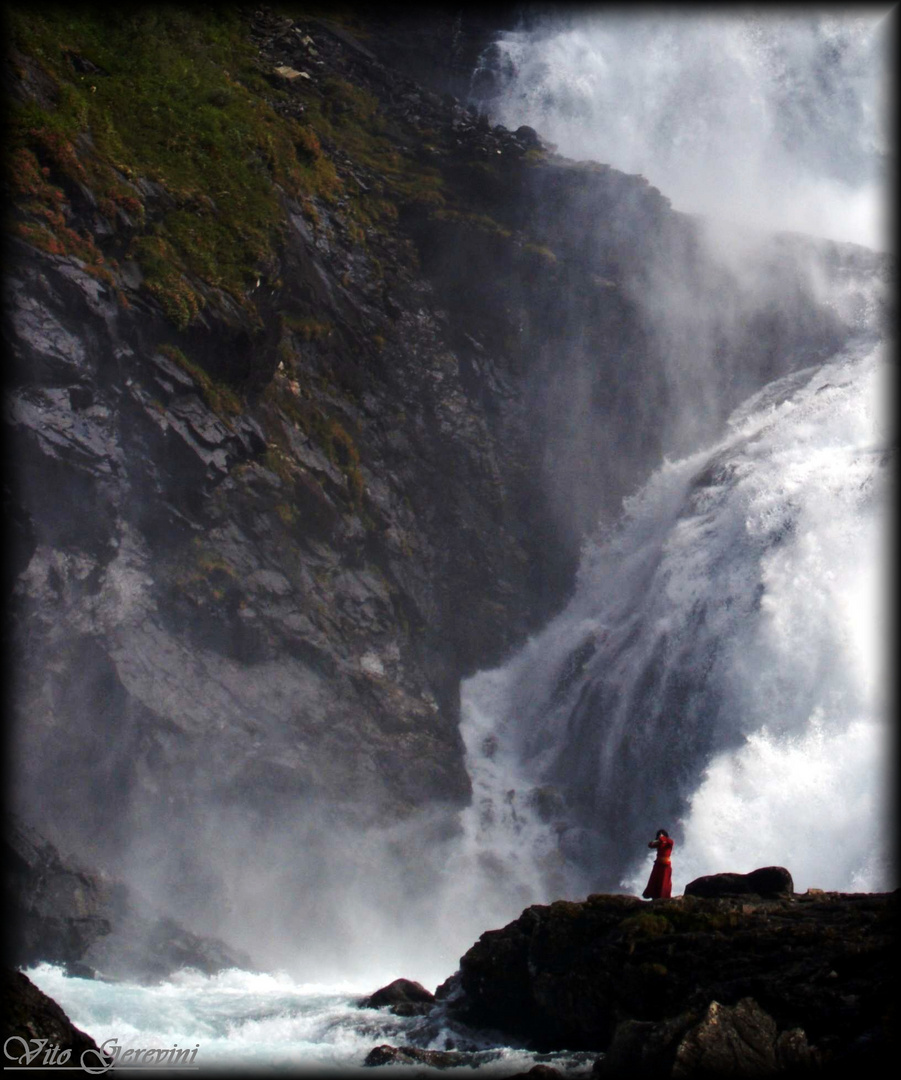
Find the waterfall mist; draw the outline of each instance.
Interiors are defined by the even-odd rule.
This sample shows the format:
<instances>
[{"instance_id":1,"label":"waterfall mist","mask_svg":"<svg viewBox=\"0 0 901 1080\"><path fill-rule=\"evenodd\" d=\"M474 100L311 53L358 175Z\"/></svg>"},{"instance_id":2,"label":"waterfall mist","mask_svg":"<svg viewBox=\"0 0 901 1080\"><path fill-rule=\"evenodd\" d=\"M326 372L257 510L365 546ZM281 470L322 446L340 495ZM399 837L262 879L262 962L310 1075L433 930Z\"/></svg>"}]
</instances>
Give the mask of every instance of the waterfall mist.
<instances>
[{"instance_id":1,"label":"waterfall mist","mask_svg":"<svg viewBox=\"0 0 901 1080\"><path fill-rule=\"evenodd\" d=\"M586 5L536 17L528 28L504 33L485 54L472 88L494 120L512 128L529 123L568 157L606 162L624 171L643 174L673 201L674 208L768 230L790 229L883 249L889 242L887 185L892 181L890 43L895 21L888 5L861 5L845 10L727 8L665 9Z\"/></svg>"},{"instance_id":2,"label":"waterfall mist","mask_svg":"<svg viewBox=\"0 0 901 1080\"><path fill-rule=\"evenodd\" d=\"M472 806L392 825L354 829L329 818L328 808L297 807L297 820L253 838L244 822L231 821L228 847L214 860L225 872L230 908L220 925L232 938L304 978L323 976L337 960L348 977L388 978L400 973L434 985L452 971L461 952L485 930L511 920L528 904L600 891L640 893L647 874L646 842L661 825L677 839L673 889L702 874L786 864L798 888L879 891L893 887L889 709L886 509L892 496L893 369L874 325L878 289L871 281L832 295L858 332L835 357L771 381L733 412L720 438L682 458L667 460L624 504L622 518L586 540L574 594L566 608L502 667L472 676L462 689L462 730L473 788Z\"/></svg>"}]
</instances>

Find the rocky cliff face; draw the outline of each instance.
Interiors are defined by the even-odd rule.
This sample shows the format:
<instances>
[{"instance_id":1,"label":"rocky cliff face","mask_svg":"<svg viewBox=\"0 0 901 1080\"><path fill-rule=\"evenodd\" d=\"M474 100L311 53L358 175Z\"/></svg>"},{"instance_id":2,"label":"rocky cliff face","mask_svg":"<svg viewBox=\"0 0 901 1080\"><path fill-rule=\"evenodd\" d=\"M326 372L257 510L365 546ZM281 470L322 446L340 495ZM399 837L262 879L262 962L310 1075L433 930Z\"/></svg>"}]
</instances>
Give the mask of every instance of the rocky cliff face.
<instances>
[{"instance_id":1,"label":"rocky cliff face","mask_svg":"<svg viewBox=\"0 0 901 1080\"><path fill-rule=\"evenodd\" d=\"M556 158L531 130L497 130L452 97L412 82L403 66L431 25L389 27L360 13L340 23L239 8L203 19L191 12L85 13L63 27L53 14L13 8L4 76L11 117L4 321L10 352L7 393L12 795L20 812L69 849L164 888L176 913L197 916L218 892L220 863L284 858L285 844L314 853L341 822L360 828L425 812L439 833L470 795L458 727L460 677L497 661L566 598L584 533L661 459L718 424L727 410L765 379L835 350L854 322L822 295L816 282L879 269L869 252L784 238L750 246L751 276L712 255L700 223L679 214L641 178Z\"/></svg>"}]
</instances>

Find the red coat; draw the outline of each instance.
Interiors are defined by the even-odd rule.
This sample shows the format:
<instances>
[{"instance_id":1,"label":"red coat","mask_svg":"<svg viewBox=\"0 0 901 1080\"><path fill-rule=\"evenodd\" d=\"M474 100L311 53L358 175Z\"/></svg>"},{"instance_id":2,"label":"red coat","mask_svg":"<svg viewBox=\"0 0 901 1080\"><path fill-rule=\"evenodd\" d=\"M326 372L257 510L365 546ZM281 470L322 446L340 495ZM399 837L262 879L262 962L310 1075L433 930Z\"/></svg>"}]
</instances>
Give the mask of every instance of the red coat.
<instances>
[{"instance_id":1,"label":"red coat","mask_svg":"<svg viewBox=\"0 0 901 1080\"><path fill-rule=\"evenodd\" d=\"M647 885L642 895L645 899L671 898L672 882L671 855L674 843L671 837L662 836L649 843L648 847L657 848L657 856Z\"/></svg>"}]
</instances>

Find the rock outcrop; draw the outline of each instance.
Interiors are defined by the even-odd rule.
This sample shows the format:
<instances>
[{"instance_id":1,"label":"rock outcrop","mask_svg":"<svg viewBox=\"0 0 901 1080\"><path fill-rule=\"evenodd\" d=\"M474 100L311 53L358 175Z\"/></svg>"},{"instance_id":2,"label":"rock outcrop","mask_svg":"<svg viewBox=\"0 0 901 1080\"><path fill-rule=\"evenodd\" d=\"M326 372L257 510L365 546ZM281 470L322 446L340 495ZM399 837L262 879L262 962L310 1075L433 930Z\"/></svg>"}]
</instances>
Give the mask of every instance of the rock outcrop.
<instances>
[{"instance_id":1,"label":"rock outcrop","mask_svg":"<svg viewBox=\"0 0 901 1080\"><path fill-rule=\"evenodd\" d=\"M665 1077L794 1075L799 1070L821 1068L836 1076L844 1069L869 1068L894 1045L893 962L890 950L897 924L898 895L811 892L775 900L679 898L647 904L628 896L595 895L580 903L565 902L529 907L513 924L485 934L462 958L459 972L437 990L452 1016L476 1027L496 1029L537 1049L594 1049L605 1053L596 1066L599 1075Z\"/></svg>"},{"instance_id":2,"label":"rock outcrop","mask_svg":"<svg viewBox=\"0 0 901 1080\"><path fill-rule=\"evenodd\" d=\"M78 963L92 944L110 932L109 896L101 881L86 869L74 867L63 860L56 849L33 829L11 818L4 821L3 854L4 890L9 918L4 962L22 966L42 960L69 965Z\"/></svg>"},{"instance_id":3,"label":"rock outcrop","mask_svg":"<svg viewBox=\"0 0 901 1080\"><path fill-rule=\"evenodd\" d=\"M818 1074L822 1064L820 1055L808 1045L804 1032L800 1029L778 1032L775 1022L752 998L744 998L731 1008L712 1001L702 1017L689 1013L659 1023L629 1020L621 1022L617 1027L612 1044L594 1066L593 1075L600 1078L635 1077L641 1080L674 1080L691 1077L700 1080L730 1077L754 1078L787 1077Z\"/></svg>"},{"instance_id":4,"label":"rock outcrop","mask_svg":"<svg viewBox=\"0 0 901 1080\"><path fill-rule=\"evenodd\" d=\"M427 1015L435 1003L435 996L418 982L400 978L376 991L361 1002L361 1007L368 1008L388 1007L391 1012L399 1016Z\"/></svg>"}]
</instances>

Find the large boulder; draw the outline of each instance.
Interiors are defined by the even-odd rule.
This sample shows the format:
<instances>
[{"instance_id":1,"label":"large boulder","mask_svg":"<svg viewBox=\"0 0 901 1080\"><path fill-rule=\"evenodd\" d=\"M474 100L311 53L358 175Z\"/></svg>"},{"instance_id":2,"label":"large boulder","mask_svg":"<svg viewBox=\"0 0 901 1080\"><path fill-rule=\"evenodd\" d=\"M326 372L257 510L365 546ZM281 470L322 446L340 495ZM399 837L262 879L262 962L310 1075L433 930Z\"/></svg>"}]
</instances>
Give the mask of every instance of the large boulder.
<instances>
[{"instance_id":1,"label":"large boulder","mask_svg":"<svg viewBox=\"0 0 901 1080\"><path fill-rule=\"evenodd\" d=\"M683 895L702 897L712 899L720 897L743 895L751 895L772 898L794 895L794 886L792 876L785 867L771 866L754 870L748 874L722 873L697 878L686 885Z\"/></svg>"}]
</instances>

